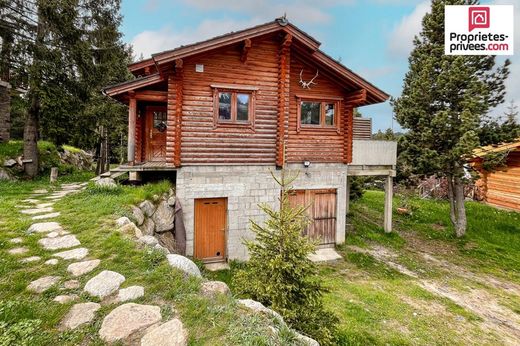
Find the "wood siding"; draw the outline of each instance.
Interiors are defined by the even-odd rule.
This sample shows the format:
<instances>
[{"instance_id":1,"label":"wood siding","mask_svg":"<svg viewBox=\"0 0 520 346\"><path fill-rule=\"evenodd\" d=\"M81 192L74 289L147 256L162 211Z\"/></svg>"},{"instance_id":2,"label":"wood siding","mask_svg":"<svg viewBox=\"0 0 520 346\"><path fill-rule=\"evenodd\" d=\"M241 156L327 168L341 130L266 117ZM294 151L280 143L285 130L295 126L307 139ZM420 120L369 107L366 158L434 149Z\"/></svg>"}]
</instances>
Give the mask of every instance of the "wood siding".
<instances>
[{"instance_id":1,"label":"wood siding","mask_svg":"<svg viewBox=\"0 0 520 346\"><path fill-rule=\"evenodd\" d=\"M480 183L483 188L486 202L492 205L515 210L520 211L520 149L517 150L510 153L507 160L507 167L496 171L492 173L483 173Z\"/></svg>"},{"instance_id":2,"label":"wood siding","mask_svg":"<svg viewBox=\"0 0 520 346\"><path fill-rule=\"evenodd\" d=\"M300 79L300 73L303 69L303 80L308 81L314 77L317 67L303 63L297 51L292 51L290 62L290 107L288 137L286 148L286 158L287 162L300 162L304 161L319 162L344 162L344 154L346 147L344 139L344 134L347 124L346 120L349 116L343 102L339 100L339 108L336 112L337 122L337 129L305 128L298 129L298 121L297 117L299 104L297 100L298 96L302 96L319 99L334 98L341 99L344 95L344 89L322 74L315 79L316 84L312 85L310 89L303 89L299 83Z\"/></svg>"},{"instance_id":3,"label":"wood siding","mask_svg":"<svg viewBox=\"0 0 520 346\"><path fill-rule=\"evenodd\" d=\"M372 120L373 119L369 118L353 117L353 139L357 139L366 140L371 139L372 131Z\"/></svg>"}]
</instances>

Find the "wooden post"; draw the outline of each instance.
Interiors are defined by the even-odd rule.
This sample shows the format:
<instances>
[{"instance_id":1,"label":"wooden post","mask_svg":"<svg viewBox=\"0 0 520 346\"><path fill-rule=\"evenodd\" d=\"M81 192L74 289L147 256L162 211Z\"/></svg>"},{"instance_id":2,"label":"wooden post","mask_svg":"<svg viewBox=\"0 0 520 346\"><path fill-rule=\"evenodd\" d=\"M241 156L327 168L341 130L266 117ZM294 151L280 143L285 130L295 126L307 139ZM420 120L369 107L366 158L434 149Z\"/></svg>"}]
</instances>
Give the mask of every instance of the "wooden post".
<instances>
[{"instance_id":1,"label":"wooden post","mask_svg":"<svg viewBox=\"0 0 520 346\"><path fill-rule=\"evenodd\" d=\"M134 93L130 93L129 108L128 132L128 147L127 158L129 165L133 165L135 158L135 142L137 109L137 102Z\"/></svg>"},{"instance_id":2,"label":"wooden post","mask_svg":"<svg viewBox=\"0 0 520 346\"><path fill-rule=\"evenodd\" d=\"M389 174L386 179L385 190L385 195L384 218L384 230L387 234L388 233L392 232L392 210L393 188L393 177Z\"/></svg>"},{"instance_id":3,"label":"wooden post","mask_svg":"<svg viewBox=\"0 0 520 346\"><path fill-rule=\"evenodd\" d=\"M349 212L350 200L350 196L351 182L349 177L347 175L346 180L346 214L350 213Z\"/></svg>"},{"instance_id":4,"label":"wooden post","mask_svg":"<svg viewBox=\"0 0 520 346\"><path fill-rule=\"evenodd\" d=\"M57 181L58 173L58 168L56 167L52 167L50 173L50 182L53 183Z\"/></svg>"}]
</instances>

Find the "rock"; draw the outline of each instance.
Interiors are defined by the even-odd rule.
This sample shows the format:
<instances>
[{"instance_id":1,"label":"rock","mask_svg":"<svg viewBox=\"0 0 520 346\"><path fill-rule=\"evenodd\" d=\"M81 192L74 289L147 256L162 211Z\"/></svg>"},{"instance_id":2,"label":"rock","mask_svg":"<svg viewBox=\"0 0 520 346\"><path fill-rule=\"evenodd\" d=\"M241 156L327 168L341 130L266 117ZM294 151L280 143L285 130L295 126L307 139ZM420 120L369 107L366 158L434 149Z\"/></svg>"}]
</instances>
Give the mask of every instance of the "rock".
<instances>
[{"instance_id":1,"label":"rock","mask_svg":"<svg viewBox=\"0 0 520 346\"><path fill-rule=\"evenodd\" d=\"M31 219L34 220L39 220L53 218L60 216L60 212L53 212L55 213L50 213L46 214L33 216Z\"/></svg>"},{"instance_id":2,"label":"rock","mask_svg":"<svg viewBox=\"0 0 520 346\"><path fill-rule=\"evenodd\" d=\"M47 265L57 265L59 261L57 260L59 259L50 259L44 262Z\"/></svg>"},{"instance_id":3,"label":"rock","mask_svg":"<svg viewBox=\"0 0 520 346\"><path fill-rule=\"evenodd\" d=\"M158 244L158 240L154 237L150 235L145 235L139 238L138 237L138 242L152 247Z\"/></svg>"},{"instance_id":4,"label":"rock","mask_svg":"<svg viewBox=\"0 0 520 346\"><path fill-rule=\"evenodd\" d=\"M37 208L45 208L53 206L55 204L52 202L48 202L50 203L39 203L34 206Z\"/></svg>"},{"instance_id":5,"label":"rock","mask_svg":"<svg viewBox=\"0 0 520 346\"><path fill-rule=\"evenodd\" d=\"M320 344L315 340L311 338L294 331L296 339L299 341L301 341L304 345L311 346L320 346Z\"/></svg>"},{"instance_id":6,"label":"rock","mask_svg":"<svg viewBox=\"0 0 520 346\"><path fill-rule=\"evenodd\" d=\"M168 249L169 252L175 252L177 248L174 236L171 231L168 231L163 233L157 234L155 236L158 240L160 245L167 249Z\"/></svg>"},{"instance_id":7,"label":"rock","mask_svg":"<svg viewBox=\"0 0 520 346\"><path fill-rule=\"evenodd\" d=\"M134 217L136 220L138 226L140 226L143 224L145 216L144 215L140 208L136 207L137 206L132 206L132 213Z\"/></svg>"},{"instance_id":8,"label":"rock","mask_svg":"<svg viewBox=\"0 0 520 346\"><path fill-rule=\"evenodd\" d=\"M101 308L101 304L90 302L85 303L80 303L74 305L63 319L60 326L60 330L70 330L75 329L84 324L91 322L95 317L95 313Z\"/></svg>"},{"instance_id":9,"label":"rock","mask_svg":"<svg viewBox=\"0 0 520 346\"><path fill-rule=\"evenodd\" d=\"M58 282L61 278L62 277L56 276L46 276L31 282L27 287L28 290L33 292L36 293L41 293L47 290Z\"/></svg>"},{"instance_id":10,"label":"rock","mask_svg":"<svg viewBox=\"0 0 520 346\"><path fill-rule=\"evenodd\" d=\"M145 216L150 217L154 214L155 210L153 203L147 200L145 200L139 204L139 208L141 209Z\"/></svg>"},{"instance_id":11,"label":"rock","mask_svg":"<svg viewBox=\"0 0 520 346\"><path fill-rule=\"evenodd\" d=\"M48 190L46 189L36 189L35 191L34 189L32 193L37 194L44 194L48 193Z\"/></svg>"},{"instance_id":12,"label":"rock","mask_svg":"<svg viewBox=\"0 0 520 346\"><path fill-rule=\"evenodd\" d=\"M47 233L46 236L48 238L55 238L59 236L70 234L69 232L65 231L52 231L54 232Z\"/></svg>"},{"instance_id":13,"label":"rock","mask_svg":"<svg viewBox=\"0 0 520 346\"><path fill-rule=\"evenodd\" d=\"M88 273L95 269L100 263L101 262L98 258L93 260L85 261L73 263L68 266L67 270L72 276L77 277Z\"/></svg>"},{"instance_id":14,"label":"rock","mask_svg":"<svg viewBox=\"0 0 520 346\"><path fill-rule=\"evenodd\" d=\"M10 242L15 244L19 244L23 242L23 239L19 237L15 238L14 238L10 240Z\"/></svg>"},{"instance_id":15,"label":"rock","mask_svg":"<svg viewBox=\"0 0 520 346\"><path fill-rule=\"evenodd\" d=\"M152 327L146 333L141 340L141 346L183 346L187 345L188 339L188 334L182 323L179 319L175 318L156 327Z\"/></svg>"},{"instance_id":16,"label":"rock","mask_svg":"<svg viewBox=\"0 0 520 346\"><path fill-rule=\"evenodd\" d=\"M155 212L152 217L155 224L155 232L160 233L174 229L174 215L175 211L174 208L170 207L167 202L163 200L159 204Z\"/></svg>"},{"instance_id":17,"label":"rock","mask_svg":"<svg viewBox=\"0 0 520 346\"><path fill-rule=\"evenodd\" d=\"M37 256L30 256L32 257L28 257L20 260L20 262L25 263L27 263L39 261L41 260L41 257Z\"/></svg>"},{"instance_id":18,"label":"rock","mask_svg":"<svg viewBox=\"0 0 520 346\"><path fill-rule=\"evenodd\" d=\"M121 217L116 220L116 225L119 227L121 227L132 222L130 220L128 217Z\"/></svg>"},{"instance_id":19,"label":"rock","mask_svg":"<svg viewBox=\"0 0 520 346\"><path fill-rule=\"evenodd\" d=\"M11 181L16 180L9 172L1 168L0 169L0 181Z\"/></svg>"},{"instance_id":20,"label":"rock","mask_svg":"<svg viewBox=\"0 0 520 346\"><path fill-rule=\"evenodd\" d=\"M37 214L53 212L53 208L51 207L48 207L44 208L37 208L21 210L20 212L24 214L30 215Z\"/></svg>"},{"instance_id":21,"label":"rock","mask_svg":"<svg viewBox=\"0 0 520 346\"><path fill-rule=\"evenodd\" d=\"M127 234L134 235L139 238L142 234L141 230L132 222L131 222L127 224L126 224L119 228L118 229L119 232Z\"/></svg>"},{"instance_id":22,"label":"rock","mask_svg":"<svg viewBox=\"0 0 520 346\"><path fill-rule=\"evenodd\" d=\"M144 296L144 288L141 286L130 286L130 287L122 289L120 289L116 298L117 303L118 302L124 302L132 300L134 300L143 296Z\"/></svg>"},{"instance_id":23,"label":"rock","mask_svg":"<svg viewBox=\"0 0 520 346\"><path fill-rule=\"evenodd\" d=\"M30 198L22 200L23 202L36 204L41 202L41 201L36 199Z\"/></svg>"},{"instance_id":24,"label":"rock","mask_svg":"<svg viewBox=\"0 0 520 346\"><path fill-rule=\"evenodd\" d=\"M72 294L70 295L59 295L54 298L53 301L62 304L66 304L70 302L74 301L78 299L78 295Z\"/></svg>"},{"instance_id":25,"label":"rock","mask_svg":"<svg viewBox=\"0 0 520 346\"><path fill-rule=\"evenodd\" d=\"M31 225L27 231L27 233L31 234L32 233L46 233L54 231L59 231L63 230L59 223L55 222L42 222L40 223L36 223Z\"/></svg>"},{"instance_id":26,"label":"rock","mask_svg":"<svg viewBox=\"0 0 520 346\"><path fill-rule=\"evenodd\" d=\"M100 179L95 182L95 185L102 188L110 189L114 189L118 186L114 179L106 177Z\"/></svg>"},{"instance_id":27,"label":"rock","mask_svg":"<svg viewBox=\"0 0 520 346\"><path fill-rule=\"evenodd\" d=\"M199 269L195 263L189 259L183 256L175 254L170 254L166 256L168 261L169 265L173 267L181 270L188 274L193 275L198 277L202 277L202 276Z\"/></svg>"},{"instance_id":28,"label":"rock","mask_svg":"<svg viewBox=\"0 0 520 346\"><path fill-rule=\"evenodd\" d=\"M154 247L154 249L161 252L166 255L171 253L170 252L167 248L166 248L160 245L161 244L156 244Z\"/></svg>"},{"instance_id":29,"label":"rock","mask_svg":"<svg viewBox=\"0 0 520 346\"><path fill-rule=\"evenodd\" d=\"M118 290L120 285L125 281L125 277L122 275L116 272L105 270L100 273L94 277L89 280L85 285L84 290L91 295L98 297L102 299L110 295Z\"/></svg>"},{"instance_id":30,"label":"rock","mask_svg":"<svg viewBox=\"0 0 520 346\"><path fill-rule=\"evenodd\" d=\"M8 253L12 255L20 255L28 252L29 250L27 248L23 247L17 247L19 248L15 248L8 250Z\"/></svg>"},{"instance_id":31,"label":"rock","mask_svg":"<svg viewBox=\"0 0 520 346\"><path fill-rule=\"evenodd\" d=\"M132 303L126 303L116 308L105 317L99 331L100 338L107 343L112 343L126 339L131 335L148 327L159 322L161 318L160 308L157 306L143 305Z\"/></svg>"},{"instance_id":32,"label":"rock","mask_svg":"<svg viewBox=\"0 0 520 346\"><path fill-rule=\"evenodd\" d=\"M4 167L8 167L9 168L15 166L17 164L16 160L12 159L7 159L5 160L4 161Z\"/></svg>"},{"instance_id":33,"label":"rock","mask_svg":"<svg viewBox=\"0 0 520 346\"><path fill-rule=\"evenodd\" d=\"M230 294L230 290L228 286L224 282L216 281L210 281L202 283L200 291L202 295L203 295L207 297L213 297L217 294L223 294L225 295Z\"/></svg>"},{"instance_id":34,"label":"rock","mask_svg":"<svg viewBox=\"0 0 520 346\"><path fill-rule=\"evenodd\" d=\"M76 289L80 287L80 282L77 280L69 280L63 283L63 289Z\"/></svg>"},{"instance_id":35,"label":"rock","mask_svg":"<svg viewBox=\"0 0 520 346\"><path fill-rule=\"evenodd\" d=\"M150 236L154 235L155 226L154 221L150 218L146 218L144 222L140 227L141 230L143 235L148 235Z\"/></svg>"},{"instance_id":36,"label":"rock","mask_svg":"<svg viewBox=\"0 0 520 346\"><path fill-rule=\"evenodd\" d=\"M273 310L266 307L261 303L251 299L239 299L237 302L242 305L256 312L264 313L265 314L275 318L276 319L281 322L283 322L283 319L280 314L279 314Z\"/></svg>"},{"instance_id":37,"label":"rock","mask_svg":"<svg viewBox=\"0 0 520 346\"><path fill-rule=\"evenodd\" d=\"M61 237L51 238L41 238L38 242L44 249L49 250L55 250L74 247L75 246L80 245L80 241L73 235L66 235Z\"/></svg>"},{"instance_id":38,"label":"rock","mask_svg":"<svg viewBox=\"0 0 520 346\"><path fill-rule=\"evenodd\" d=\"M167 201L168 205L172 207L174 207L175 206L176 198L175 196L172 196L168 198Z\"/></svg>"},{"instance_id":39,"label":"rock","mask_svg":"<svg viewBox=\"0 0 520 346\"><path fill-rule=\"evenodd\" d=\"M54 254L53 256L56 256L66 260L71 260L73 259L78 260L82 259L88 255L88 249L84 248L75 248L77 249L69 250L65 251Z\"/></svg>"}]
</instances>

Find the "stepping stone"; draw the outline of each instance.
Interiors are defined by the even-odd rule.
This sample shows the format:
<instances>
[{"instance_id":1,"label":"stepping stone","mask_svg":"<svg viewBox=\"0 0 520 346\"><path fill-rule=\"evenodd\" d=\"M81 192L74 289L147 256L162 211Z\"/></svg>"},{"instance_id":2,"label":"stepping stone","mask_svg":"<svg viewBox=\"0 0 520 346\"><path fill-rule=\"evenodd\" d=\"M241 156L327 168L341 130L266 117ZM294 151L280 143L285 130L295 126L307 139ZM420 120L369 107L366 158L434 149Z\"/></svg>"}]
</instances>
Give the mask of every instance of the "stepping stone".
<instances>
[{"instance_id":1,"label":"stepping stone","mask_svg":"<svg viewBox=\"0 0 520 346\"><path fill-rule=\"evenodd\" d=\"M201 291L201 294L207 297L213 297L218 294L230 294L230 290L228 286L224 282L218 281L210 281L202 283L200 291Z\"/></svg>"},{"instance_id":2,"label":"stepping stone","mask_svg":"<svg viewBox=\"0 0 520 346\"><path fill-rule=\"evenodd\" d=\"M53 212L55 213L51 213L40 215L34 216L30 219L35 220L39 220L53 218L60 216L60 212Z\"/></svg>"},{"instance_id":3,"label":"stepping stone","mask_svg":"<svg viewBox=\"0 0 520 346\"><path fill-rule=\"evenodd\" d=\"M24 202L31 203L35 204L43 202L41 201L36 199L30 198L22 200Z\"/></svg>"},{"instance_id":4,"label":"stepping stone","mask_svg":"<svg viewBox=\"0 0 520 346\"><path fill-rule=\"evenodd\" d=\"M199 277L203 277L202 276L199 269L195 263L189 259L183 256L175 254L170 254L166 256L166 257L170 266L171 266L185 272L185 273Z\"/></svg>"},{"instance_id":5,"label":"stepping stone","mask_svg":"<svg viewBox=\"0 0 520 346\"><path fill-rule=\"evenodd\" d=\"M84 258L88 255L88 249L84 248L76 248L78 249L69 250L53 254L53 256L59 257L66 260L80 260Z\"/></svg>"},{"instance_id":6,"label":"stepping stone","mask_svg":"<svg viewBox=\"0 0 520 346\"><path fill-rule=\"evenodd\" d=\"M44 249L49 250L55 250L74 247L81 244L79 240L77 239L75 235L65 235L65 236L53 238L44 238L39 240L38 242Z\"/></svg>"},{"instance_id":7,"label":"stepping stone","mask_svg":"<svg viewBox=\"0 0 520 346\"><path fill-rule=\"evenodd\" d=\"M31 193L36 194L44 194L49 192L45 189L36 189L38 190L33 190L33 192Z\"/></svg>"},{"instance_id":8,"label":"stepping stone","mask_svg":"<svg viewBox=\"0 0 520 346\"><path fill-rule=\"evenodd\" d=\"M57 265L59 261L57 260L59 259L50 259L44 262L47 265Z\"/></svg>"},{"instance_id":9,"label":"stepping stone","mask_svg":"<svg viewBox=\"0 0 520 346\"><path fill-rule=\"evenodd\" d=\"M69 280L63 283L63 289L76 289L80 287L80 282L77 280Z\"/></svg>"},{"instance_id":10,"label":"stepping stone","mask_svg":"<svg viewBox=\"0 0 520 346\"><path fill-rule=\"evenodd\" d=\"M105 270L100 273L94 277L89 280L85 285L84 290L92 296L96 296L102 299L110 295L118 290L120 286L125 280L124 276L116 272Z\"/></svg>"},{"instance_id":11,"label":"stepping stone","mask_svg":"<svg viewBox=\"0 0 520 346\"><path fill-rule=\"evenodd\" d=\"M83 187L81 185L77 184L73 184L69 185L63 185L61 186L62 190L70 191L71 190L79 190Z\"/></svg>"},{"instance_id":12,"label":"stepping stone","mask_svg":"<svg viewBox=\"0 0 520 346\"><path fill-rule=\"evenodd\" d=\"M73 263L68 266L67 270L72 276L77 277L88 273L95 269L100 263L101 262L98 258L93 260Z\"/></svg>"},{"instance_id":13,"label":"stepping stone","mask_svg":"<svg viewBox=\"0 0 520 346\"><path fill-rule=\"evenodd\" d=\"M44 208L38 208L21 210L20 212L24 214L31 215L44 213L53 212L53 208L51 207L48 207Z\"/></svg>"},{"instance_id":14,"label":"stepping stone","mask_svg":"<svg viewBox=\"0 0 520 346\"><path fill-rule=\"evenodd\" d=\"M59 231L63 230L63 229L59 223L55 222L42 222L40 223L36 223L31 225L28 230L27 233L46 233L54 231Z\"/></svg>"},{"instance_id":15,"label":"stepping stone","mask_svg":"<svg viewBox=\"0 0 520 346\"><path fill-rule=\"evenodd\" d=\"M116 302L124 302L137 299L144 296L144 288L141 286L130 286L130 287L122 289L120 289L116 298Z\"/></svg>"},{"instance_id":16,"label":"stepping stone","mask_svg":"<svg viewBox=\"0 0 520 346\"><path fill-rule=\"evenodd\" d=\"M187 345L188 339L188 333L179 319L175 318L156 327L151 327L141 339L141 346L183 346Z\"/></svg>"},{"instance_id":17,"label":"stepping stone","mask_svg":"<svg viewBox=\"0 0 520 346\"><path fill-rule=\"evenodd\" d=\"M46 235L47 238L56 238L56 237L65 235L70 234L70 232L61 230L63 231L54 231L47 234Z\"/></svg>"},{"instance_id":18,"label":"stepping stone","mask_svg":"<svg viewBox=\"0 0 520 346\"><path fill-rule=\"evenodd\" d=\"M19 248L15 248L8 250L8 253L12 255L18 255L26 253L30 250L24 247L17 247Z\"/></svg>"},{"instance_id":19,"label":"stepping stone","mask_svg":"<svg viewBox=\"0 0 520 346\"><path fill-rule=\"evenodd\" d=\"M27 287L28 290L33 292L36 293L41 293L47 290L57 283L61 278L62 277L56 276L46 276L31 282Z\"/></svg>"},{"instance_id":20,"label":"stepping stone","mask_svg":"<svg viewBox=\"0 0 520 346\"><path fill-rule=\"evenodd\" d=\"M70 330L75 329L84 324L90 323L95 317L95 313L101 308L101 304L90 302L85 303L80 303L74 305L63 319L60 325L60 330Z\"/></svg>"},{"instance_id":21,"label":"stepping stone","mask_svg":"<svg viewBox=\"0 0 520 346\"><path fill-rule=\"evenodd\" d=\"M66 304L70 302L74 301L78 299L78 295L74 294L70 294L72 295L59 295L54 298L53 301L62 304Z\"/></svg>"},{"instance_id":22,"label":"stepping stone","mask_svg":"<svg viewBox=\"0 0 520 346\"><path fill-rule=\"evenodd\" d=\"M35 205L35 208L45 208L53 206L54 204L53 202L50 202L46 203L40 203Z\"/></svg>"},{"instance_id":23,"label":"stepping stone","mask_svg":"<svg viewBox=\"0 0 520 346\"><path fill-rule=\"evenodd\" d=\"M23 238L17 237L18 238L14 238L10 240L10 242L15 244L19 244L23 242Z\"/></svg>"},{"instance_id":24,"label":"stepping stone","mask_svg":"<svg viewBox=\"0 0 520 346\"><path fill-rule=\"evenodd\" d=\"M20 260L20 262L25 263L27 263L39 261L41 260L41 257L37 256L30 256L32 257L28 257Z\"/></svg>"},{"instance_id":25,"label":"stepping stone","mask_svg":"<svg viewBox=\"0 0 520 346\"><path fill-rule=\"evenodd\" d=\"M132 303L126 303L116 308L105 317L99 331L100 338L107 343L112 343L126 339L133 334L161 321L161 317L160 308L157 306L147 305L143 305Z\"/></svg>"}]
</instances>

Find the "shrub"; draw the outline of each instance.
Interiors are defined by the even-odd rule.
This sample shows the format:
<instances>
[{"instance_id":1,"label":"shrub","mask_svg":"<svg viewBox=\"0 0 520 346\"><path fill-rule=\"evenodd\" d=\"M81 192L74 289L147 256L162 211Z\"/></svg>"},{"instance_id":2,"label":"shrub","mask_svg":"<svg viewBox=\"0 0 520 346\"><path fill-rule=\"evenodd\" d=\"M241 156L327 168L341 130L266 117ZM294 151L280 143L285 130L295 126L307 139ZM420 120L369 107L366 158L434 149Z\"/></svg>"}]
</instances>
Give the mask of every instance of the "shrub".
<instances>
[{"instance_id":1,"label":"shrub","mask_svg":"<svg viewBox=\"0 0 520 346\"><path fill-rule=\"evenodd\" d=\"M256 236L256 241L246 241L245 244L249 250L250 260L244 269L239 269L234 279L234 284L238 292L258 301L280 313L290 326L316 339L323 345L333 344L335 334L337 319L331 312L325 311L322 300L325 290L318 275L318 270L316 266L307 256L315 250L315 244L307 237L301 234L310 221L306 216L306 207L291 207L289 201L290 185L295 178L286 179L283 171L280 180L272 176L281 187L280 210L276 211L268 205L260 205L261 209L267 214L268 218L263 226L251 220L251 228Z\"/></svg>"}]
</instances>

